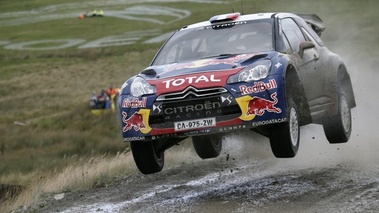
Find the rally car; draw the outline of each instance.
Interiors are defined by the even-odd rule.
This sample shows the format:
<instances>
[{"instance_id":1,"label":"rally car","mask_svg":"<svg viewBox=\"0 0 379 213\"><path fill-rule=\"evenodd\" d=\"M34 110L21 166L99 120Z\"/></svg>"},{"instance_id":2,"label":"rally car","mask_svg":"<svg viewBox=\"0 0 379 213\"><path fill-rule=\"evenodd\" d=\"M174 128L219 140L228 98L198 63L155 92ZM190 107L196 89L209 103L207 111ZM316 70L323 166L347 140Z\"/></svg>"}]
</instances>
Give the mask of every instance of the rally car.
<instances>
[{"instance_id":1,"label":"rally car","mask_svg":"<svg viewBox=\"0 0 379 213\"><path fill-rule=\"evenodd\" d=\"M287 13L266 13L242 15L237 13L212 16L208 21L189 25L177 30L160 49L149 66L137 75L130 78L122 86L118 104L122 129L123 140L130 143L131 150L138 169L145 174L160 172L164 165L164 151L190 136L197 154L203 159L218 157L222 147L222 136L229 132L244 129L253 130L269 138L273 154L280 159L294 157L298 151L300 134L299 126L314 123L323 125L325 134L330 143L342 143L348 141L352 130L351 109L356 105L350 78L345 65L339 56L329 51L320 38L326 26L317 15L298 15Z\"/></svg>"}]
</instances>

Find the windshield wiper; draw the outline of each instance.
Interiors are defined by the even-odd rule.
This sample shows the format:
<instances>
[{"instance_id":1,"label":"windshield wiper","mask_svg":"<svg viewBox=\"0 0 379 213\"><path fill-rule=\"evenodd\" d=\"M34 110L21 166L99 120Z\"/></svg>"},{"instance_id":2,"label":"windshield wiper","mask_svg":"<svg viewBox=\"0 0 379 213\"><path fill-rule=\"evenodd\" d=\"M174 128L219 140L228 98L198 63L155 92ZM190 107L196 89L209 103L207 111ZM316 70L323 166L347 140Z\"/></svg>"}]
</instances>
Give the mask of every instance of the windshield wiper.
<instances>
[{"instance_id":1,"label":"windshield wiper","mask_svg":"<svg viewBox=\"0 0 379 213\"><path fill-rule=\"evenodd\" d=\"M236 54L218 54L220 55L216 55L203 57L201 59L211 58L222 57L229 57L234 55L238 55Z\"/></svg>"}]
</instances>

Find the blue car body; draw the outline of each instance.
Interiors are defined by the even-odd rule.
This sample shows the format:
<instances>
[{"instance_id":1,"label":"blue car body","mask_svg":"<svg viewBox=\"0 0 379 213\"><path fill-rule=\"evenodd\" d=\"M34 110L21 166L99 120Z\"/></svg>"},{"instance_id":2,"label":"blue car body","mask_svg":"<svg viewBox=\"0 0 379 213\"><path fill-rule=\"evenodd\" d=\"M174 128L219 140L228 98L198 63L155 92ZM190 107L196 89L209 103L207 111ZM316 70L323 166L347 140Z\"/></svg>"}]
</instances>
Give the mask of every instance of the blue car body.
<instances>
[{"instance_id":1,"label":"blue car body","mask_svg":"<svg viewBox=\"0 0 379 213\"><path fill-rule=\"evenodd\" d=\"M158 108L163 101L155 101L162 92L138 98L131 95L128 86L132 85L128 82L122 90L119 103L120 115L122 119L124 141L147 140L152 140L164 137L171 137L188 136L207 133L211 134L214 133L230 131L243 128L251 128L263 125L286 121L285 106L285 92L283 78L287 62L284 56L276 52L266 52L266 53L225 56L209 59L188 62L165 66L152 66L147 69L154 69L157 75L161 75L163 72L165 76L158 80L154 77L152 78L147 75L142 75L151 85L156 86L158 91L165 91L164 94L181 92L190 87L196 88L197 91L216 87L225 88L225 91L219 94L215 99L219 104L211 104L208 110L217 110L220 108L234 106L237 112L229 114L225 113L213 114L206 110L211 115L209 117L216 117L216 122L213 126L202 128L192 128L182 131L175 131L174 124L168 118L162 122L155 125L149 123L150 117L159 116L159 110L164 111ZM229 77L235 75L242 69L262 60L268 61L272 64L270 74L267 78L257 81L228 84L227 81ZM190 115L183 115L183 120L188 120L200 117L200 115L196 114L196 109L203 110L204 106L194 105L194 110L191 109L188 113L195 112ZM248 111L248 101L259 98L260 103L256 104L256 109L250 109L251 114ZM143 115L141 120L135 119L134 121L143 123L132 123L130 117L137 113ZM181 85L175 87L171 83L181 83L183 79L188 79L188 76L194 80L191 83L185 82ZM141 108L146 112L140 113ZM229 118L221 118L224 116L229 116ZM184 107L189 104L183 104ZM192 92L196 89L188 91Z\"/></svg>"},{"instance_id":2,"label":"blue car body","mask_svg":"<svg viewBox=\"0 0 379 213\"><path fill-rule=\"evenodd\" d=\"M325 25L317 15L296 15L288 13L271 13L242 15L238 13L213 16L207 21L186 26L176 31L160 49L149 66L137 75L130 78L121 87L118 105L122 127L123 140L131 143L134 158L139 169L146 174L157 172L163 168L163 152L187 137L192 136L196 151L203 158L216 157L220 153L221 139L212 136L242 129L252 129L270 138L271 147L276 157L295 157L299 144L299 126L314 123L323 125L328 140L332 143L342 143L349 139L351 131L351 120L350 109L356 106L349 74L341 58L327 49L319 36L325 29Z\"/></svg>"}]
</instances>

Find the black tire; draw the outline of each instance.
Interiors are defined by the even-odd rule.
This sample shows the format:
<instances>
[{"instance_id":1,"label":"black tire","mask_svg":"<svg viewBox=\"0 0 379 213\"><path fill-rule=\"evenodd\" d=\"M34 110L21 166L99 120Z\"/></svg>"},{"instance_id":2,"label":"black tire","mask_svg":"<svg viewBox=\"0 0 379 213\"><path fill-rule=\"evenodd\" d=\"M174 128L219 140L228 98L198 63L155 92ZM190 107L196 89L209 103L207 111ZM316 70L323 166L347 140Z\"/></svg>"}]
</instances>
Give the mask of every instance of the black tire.
<instances>
[{"instance_id":1,"label":"black tire","mask_svg":"<svg viewBox=\"0 0 379 213\"><path fill-rule=\"evenodd\" d=\"M351 111L346 95L343 91L339 93L338 100L338 111L337 115L331 116L324 119L323 126L324 132L329 142L333 144L336 143L346 143L349 139L351 134L352 126L351 115Z\"/></svg>"},{"instance_id":2,"label":"black tire","mask_svg":"<svg viewBox=\"0 0 379 213\"><path fill-rule=\"evenodd\" d=\"M156 173L162 171L164 164L164 151L158 153L156 150L152 141L134 141L129 143L132 151L133 157L136 164L141 173L145 174L149 174Z\"/></svg>"},{"instance_id":3,"label":"black tire","mask_svg":"<svg viewBox=\"0 0 379 213\"><path fill-rule=\"evenodd\" d=\"M193 136L192 139L193 144L196 152L200 158L205 159L218 157L221 152L222 148L222 137L217 135L213 136Z\"/></svg>"},{"instance_id":4,"label":"black tire","mask_svg":"<svg viewBox=\"0 0 379 213\"><path fill-rule=\"evenodd\" d=\"M296 156L299 146L300 135L299 116L297 108L295 104L292 99L288 99L287 110L287 121L283 123L273 124L270 128L270 143L273 154L278 158L291 158Z\"/></svg>"}]
</instances>

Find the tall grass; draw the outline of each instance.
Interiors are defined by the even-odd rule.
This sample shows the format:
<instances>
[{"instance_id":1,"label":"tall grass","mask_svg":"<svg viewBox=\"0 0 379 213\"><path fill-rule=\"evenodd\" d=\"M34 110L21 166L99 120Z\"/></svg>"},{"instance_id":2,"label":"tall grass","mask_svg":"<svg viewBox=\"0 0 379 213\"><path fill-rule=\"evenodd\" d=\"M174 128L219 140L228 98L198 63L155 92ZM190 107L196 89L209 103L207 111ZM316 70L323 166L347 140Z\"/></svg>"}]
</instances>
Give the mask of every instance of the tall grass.
<instances>
[{"instance_id":1,"label":"tall grass","mask_svg":"<svg viewBox=\"0 0 379 213\"><path fill-rule=\"evenodd\" d=\"M116 113L111 112L96 116L90 113L88 101L93 90L97 93L111 85L121 86L126 79L144 69L149 63L161 44L143 44L143 40L132 45L85 49L75 47L59 50L33 51L9 50L0 45L0 164L0 184L21 185L26 187L25 191L18 197L1 204L0 212L13 209L20 205L28 205L34 202L45 193L54 193L70 190L100 186L107 181L111 181L112 177L130 172L137 172L128 153L123 151L129 147L122 142L119 120ZM159 26L144 22L128 21L108 17L101 19L93 19L79 20L76 16L72 18L24 25L0 26L0 40L12 43L48 39L75 38L84 39L88 42L111 35L118 35L132 31L154 29ZM156 3L157 6L166 6L193 11L193 16L182 21L160 26L159 33L167 33L188 24L208 18L210 10L225 11L226 4L220 4L216 7L212 4L202 4L182 2L180 3ZM2 0L0 4L0 13L20 11L28 11L46 6L50 4L78 3L72 0L59 0L52 2L48 0L22 0L18 1ZM155 17L167 21L169 17Z\"/></svg>"},{"instance_id":2,"label":"tall grass","mask_svg":"<svg viewBox=\"0 0 379 213\"><path fill-rule=\"evenodd\" d=\"M105 155L88 158L83 158L77 159L72 163L62 169L55 170L47 175L39 173L33 174L32 179L28 184L25 190L18 196L6 201L3 205L0 206L0 212L5 212L19 208L22 206L25 207L37 202L46 195L52 194L56 194L73 191L93 188L104 187L111 183L116 178L123 175L137 172L137 169L135 165L129 148L126 148L123 152L119 152L115 155L103 154ZM182 165L201 161L201 159L196 157L190 157L195 155L194 150L190 148L191 143L188 139L182 142L183 146L174 148L166 153L166 167L177 167ZM34 207L31 209L35 209L39 207Z\"/></svg>"},{"instance_id":3,"label":"tall grass","mask_svg":"<svg viewBox=\"0 0 379 213\"><path fill-rule=\"evenodd\" d=\"M55 166L60 168L76 160L72 156L92 157L106 153L114 154L126 148L126 144L122 143L121 136L119 132L120 125L119 125L116 113L110 112L97 116L93 115L86 105L71 112L64 112L47 116L43 116L27 121L23 121L26 126L11 124L11 127L2 127L8 134L1 136L3 140L1 145L2 149L0 169L1 173L0 178L0 183L24 184L24 182L13 177L11 179L7 178L8 174L12 175L13 172L27 173L37 170L52 170Z\"/></svg>"},{"instance_id":4,"label":"tall grass","mask_svg":"<svg viewBox=\"0 0 379 213\"><path fill-rule=\"evenodd\" d=\"M104 155L96 157L93 157L87 160L81 159L65 167L61 170L58 170L46 176L42 176L37 179L33 178L31 182L27 186L26 190L22 192L19 196L5 202L0 208L0 212L8 211L23 206L28 206L33 203L38 201L44 194L71 191L78 189L85 189L97 187L102 187L111 182L112 177L116 177L129 172L135 171L135 166L131 164L132 162L130 152L126 150L123 152L119 152L114 156Z\"/></svg>"},{"instance_id":5,"label":"tall grass","mask_svg":"<svg viewBox=\"0 0 379 213\"><path fill-rule=\"evenodd\" d=\"M88 99L93 91L99 92L111 85L120 86L128 78L144 69L149 63L161 44L144 44L140 41L132 45L86 49L79 49L75 47L61 50L31 51L8 50L0 47L0 86L1 90L0 103L0 183L26 185L31 178L23 178L37 176L35 171L39 171L43 174L56 169L62 169L81 158L89 159L107 153L114 155L127 147L123 144L119 128L119 121L115 112L96 116L92 115L88 107ZM25 25L7 26L0 27L1 40L7 40L12 43L32 40L68 38L80 38L89 41L111 35L118 35L129 31L144 30L157 27L147 23L142 24L134 21L116 20L112 18L81 20L74 18ZM155 5L174 7L193 11L193 16L176 23L161 26L161 33L170 32L180 27L198 20L202 20L203 12L211 10L224 11L227 4L220 4L216 7L212 4L201 4L204 8L195 3L186 3L175 4L169 3L159 3ZM15 1L5 0L0 3L0 13L29 10L49 5L51 1L45 0ZM68 3L71 1L58 1L53 4ZM156 17L166 21L168 17Z\"/></svg>"}]
</instances>

